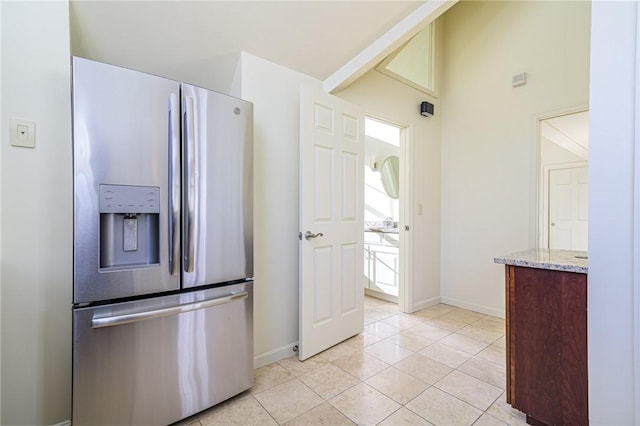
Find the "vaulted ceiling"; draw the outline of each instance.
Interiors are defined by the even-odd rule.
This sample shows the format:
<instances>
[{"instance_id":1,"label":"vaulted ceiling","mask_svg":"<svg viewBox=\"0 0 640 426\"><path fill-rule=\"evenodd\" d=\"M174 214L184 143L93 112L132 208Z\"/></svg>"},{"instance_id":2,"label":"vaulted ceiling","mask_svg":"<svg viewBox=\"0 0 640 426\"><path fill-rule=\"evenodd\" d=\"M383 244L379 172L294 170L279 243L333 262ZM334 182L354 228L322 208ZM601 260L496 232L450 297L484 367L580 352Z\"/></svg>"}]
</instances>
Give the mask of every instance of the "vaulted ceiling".
<instances>
[{"instance_id":1,"label":"vaulted ceiling","mask_svg":"<svg viewBox=\"0 0 640 426\"><path fill-rule=\"evenodd\" d=\"M374 64L382 59L428 23L424 18L440 15L457 0L427 0L415 1L393 0L284 0L280 1L210 0L70 0L70 11L72 54L141 70L152 70L189 64L205 63L210 59L237 53L242 50L324 81L338 71L347 70L329 85L328 92ZM577 115L548 122L570 138L582 141L587 124ZM356 58L356 65L348 64Z\"/></svg>"},{"instance_id":2,"label":"vaulted ceiling","mask_svg":"<svg viewBox=\"0 0 640 426\"><path fill-rule=\"evenodd\" d=\"M122 64L141 69L158 67L160 63L174 65L200 62L212 58L224 56L242 50L322 80L333 73L422 5L425 1L238 1L103 1L71 0L70 9L72 48L73 54L116 64Z\"/></svg>"}]
</instances>

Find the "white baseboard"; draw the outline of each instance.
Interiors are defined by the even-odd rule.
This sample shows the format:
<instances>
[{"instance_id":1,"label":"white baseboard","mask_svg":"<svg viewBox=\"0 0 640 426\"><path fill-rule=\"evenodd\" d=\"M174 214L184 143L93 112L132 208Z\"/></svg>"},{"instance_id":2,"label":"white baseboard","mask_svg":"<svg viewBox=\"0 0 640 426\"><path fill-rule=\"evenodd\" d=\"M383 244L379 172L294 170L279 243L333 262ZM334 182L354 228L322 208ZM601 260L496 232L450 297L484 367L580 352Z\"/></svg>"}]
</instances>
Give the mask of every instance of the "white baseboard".
<instances>
[{"instance_id":1,"label":"white baseboard","mask_svg":"<svg viewBox=\"0 0 640 426\"><path fill-rule=\"evenodd\" d=\"M485 314L501 318L505 318L505 313L504 309L498 309L465 301L453 298L445 297L441 297L441 303Z\"/></svg>"},{"instance_id":2,"label":"white baseboard","mask_svg":"<svg viewBox=\"0 0 640 426\"><path fill-rule=\"evenodd\" d=\"M51 426L71 426L71 424L72 424L70 420L67 420L53 425Z\"/></svg>"},{"instance_id":3,"label":"white baseboard","mask_svg":"<svg viewBox=\"0 0 640 426\"><path fill-rule=\"evenodd\" d=\"M395 296L391 295L371 289L365 288L364 291L365 295L384 300L390 302L394 303L398 303L398 296Z\"/></svg>"},{"instance_id":4,"label":"white baseboard","mask_svg":"<svg viewBox=\"0 0 640 426\"><path fill-rule=\"evenodd\" d=\"M435 297L433 298L427 299L413 304L411 313L413 313L431 306L441 303L441 298L439 297Z\"/></svg>"},{"instance_id":5,"label":"white baseboard","mask_svg":"<svg viewBox=\"0 0 640 426\"><path fill-rule=\"evenodd\" d=\"M282 359L287 358L298 353L293 351L294 346L298 346L298 342L296 341L281 347L265 353L258 355L254 357L254 369L264 366Z\"/></svg>"}]
</instances>

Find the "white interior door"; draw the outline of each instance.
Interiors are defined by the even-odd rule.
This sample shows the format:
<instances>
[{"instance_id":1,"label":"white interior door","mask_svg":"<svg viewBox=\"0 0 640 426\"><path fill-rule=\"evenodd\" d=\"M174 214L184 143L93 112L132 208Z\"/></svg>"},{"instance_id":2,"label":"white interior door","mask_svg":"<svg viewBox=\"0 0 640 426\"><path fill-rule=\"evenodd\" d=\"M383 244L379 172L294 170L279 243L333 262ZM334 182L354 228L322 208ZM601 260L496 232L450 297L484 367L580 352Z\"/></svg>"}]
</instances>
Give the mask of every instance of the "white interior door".
<instances>
[{"instance_id":1,"label":"white interior door","mask_svg":"<svg viewBox=\"0 0 640 426\"><path fill-rule=\"evenodd\" d=\"M300 109L300 272L299 358L303 360L363 331L363 293L362 286L364 225L363 221L364 115L357 107L324 92L303 86L301 90Z\"/></svg>"},{"instance_id":2,"label":"white interior door","mask_svg":"<svg viewBox=\"0 0 640 426\"><path fill-rule=\"evenodd\" d=\"M561 169L555 169L549 170L549 248L556 249L579 250L587 251L588 231L588 170L586 166Z\"/></svg>"}]
</instances>

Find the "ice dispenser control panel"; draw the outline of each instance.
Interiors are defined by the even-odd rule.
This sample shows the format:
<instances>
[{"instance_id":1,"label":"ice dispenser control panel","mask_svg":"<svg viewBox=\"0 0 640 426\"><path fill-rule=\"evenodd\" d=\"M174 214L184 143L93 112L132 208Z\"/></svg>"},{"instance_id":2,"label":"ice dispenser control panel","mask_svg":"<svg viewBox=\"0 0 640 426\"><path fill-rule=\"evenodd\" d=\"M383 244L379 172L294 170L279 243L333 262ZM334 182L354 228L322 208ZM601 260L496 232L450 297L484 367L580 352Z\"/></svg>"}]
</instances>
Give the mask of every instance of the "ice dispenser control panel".
<instances>
[{"instance_id":1,"label":"ice dispenser control panel","mask_svg":"<svg viewBox=\"0 0 640 426\"><path fill-rule=\"evenodd\" d=\"M99 189L100 199L100 213L159 213L159 194L160 190L158 187L111 185L100 185Z\"/></svg>"},{"instance_id":2,"label":"ice dispenser control panel","mask_svg":"<svg viewBox=\"0 0 640 426\"><path fill-rule=\"evenodd\" d=\"M160 187L140 186L110 185L99 185L100 241L100 271L105 272L127 269L153 266L159 264L159 251L160 230L159 226L160 206Z\"/></svg>"}]
</instances>

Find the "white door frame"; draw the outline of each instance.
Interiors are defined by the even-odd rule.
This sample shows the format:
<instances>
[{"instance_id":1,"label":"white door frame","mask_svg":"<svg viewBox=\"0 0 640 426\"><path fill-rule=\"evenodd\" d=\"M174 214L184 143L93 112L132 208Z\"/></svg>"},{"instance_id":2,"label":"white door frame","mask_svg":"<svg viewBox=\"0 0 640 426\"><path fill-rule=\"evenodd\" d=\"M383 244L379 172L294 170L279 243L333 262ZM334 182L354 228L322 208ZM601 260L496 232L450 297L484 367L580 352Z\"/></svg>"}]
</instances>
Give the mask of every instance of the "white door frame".
<instances>
[{"instance_id":1,"label":"white door frame","mask_svg":"<svg viewBox=\"0 0 640 426\"><path fill-rule=\"evenodd\" d=\"M536 241L539 247L548 247L548 208L545 214L545 206L548 195L545 190L548 192L548 180L545 186L545 175L547 175L542 164L542 134L541 130L542 122L549 119L572 114L589 111L589 106L585 104L573 107L554 111L539 115L534 117L534 132L536 153L534 159L535 163L533 166L534 173L532 186L533 196L531 207L535 206L536 211L531 222L533 231L533 237L530 230L531 241Z\"/></svg>"},{"instance_id":2,"label":"white door frame","mask_svg":"<svg viewBox=\"0 0 640 426\"><path fill-rule=\"evenodd\" d=\"M549 248L549 199L550 195L549 186L549 176L551 171L555 170L570 169L575 168L588 167L588 161L582 161L580 162L563 163L555 164L543 165L542 169L542 196L540 200L542 204L539 209L542 213L541 217L542 225L540 234L539 247L544 248Z\"/></svg>"},{"instance_id":3,"label":"white door frame","mask_svg":"<svg viewBox=\"0 0 640 426\"><path fill-rule=\"evenodd\" d=\"M413 126L409 125L401 126L400 141L400 165L401 175L399 188L400 206L399 231L399 254L400 258L399 267L399 305L398 307L400 312L409 313L413 313L413 278L412 274L413 256L413 240L412 235L413 227L412 223L413 187L413 172L411 159L413 158Z\"/></svg>"},{"instance_id":4,"label":"white door frame","mask_svg":"<svg viewBox=\"0 0 640 426\"><path fill-rule=\"evenodd\" d=\"M400 258L399 269L398 310L405 313L412 313L413 300L412 275L412 268L413 254L411 208L413 200L413 175L412 171L413 145L413 126L396 122L373 114L365 113L365 117L395 126L400 129L400 149L399 162L400 168L399 191L399 254Z\"/></svg>"}]
</instances>

